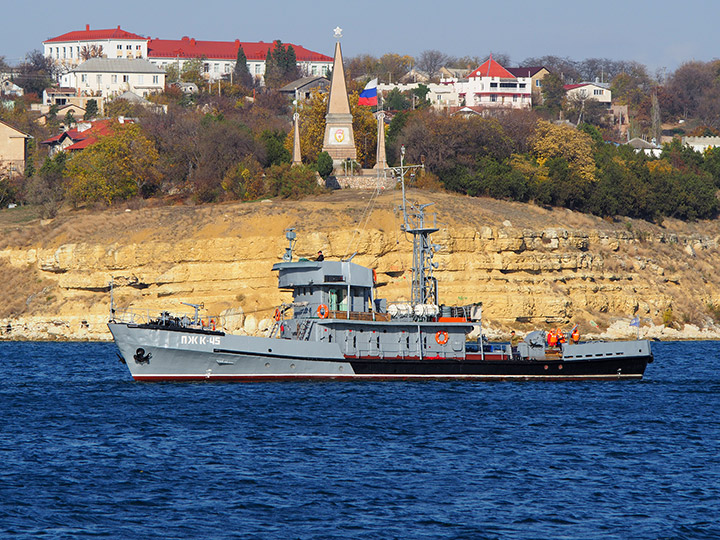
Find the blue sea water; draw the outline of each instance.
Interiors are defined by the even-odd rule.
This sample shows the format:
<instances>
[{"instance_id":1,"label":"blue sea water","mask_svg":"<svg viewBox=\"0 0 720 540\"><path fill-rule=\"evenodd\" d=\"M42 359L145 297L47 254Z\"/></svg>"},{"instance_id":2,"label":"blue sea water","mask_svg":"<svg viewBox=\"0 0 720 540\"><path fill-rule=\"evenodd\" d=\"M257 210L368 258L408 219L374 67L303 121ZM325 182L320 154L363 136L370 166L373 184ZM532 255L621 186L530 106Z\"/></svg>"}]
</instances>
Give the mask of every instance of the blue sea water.
<instances>
[{"instance_id":1,"label":"blue sea water","mask_svg":"<svg viewBox=\"0 0 720 540\"><path fill-rule=\"evenodd\" d=\"M133 538L461 539L689 539L720 538L720 342L653 344L655 359L640 382L321 382L243 383L134 383L111 343L6 343L0 343L0 538Z\"/></svg>"}]
</instances>

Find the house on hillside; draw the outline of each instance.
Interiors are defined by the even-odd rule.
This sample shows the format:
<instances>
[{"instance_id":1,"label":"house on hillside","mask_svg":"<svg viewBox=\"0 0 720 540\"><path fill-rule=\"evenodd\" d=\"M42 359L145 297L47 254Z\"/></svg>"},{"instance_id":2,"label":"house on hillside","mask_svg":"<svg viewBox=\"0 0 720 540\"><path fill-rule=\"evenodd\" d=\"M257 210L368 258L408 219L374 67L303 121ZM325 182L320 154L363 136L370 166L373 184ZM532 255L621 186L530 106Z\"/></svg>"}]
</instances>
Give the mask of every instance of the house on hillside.
<instances>
[{"instance_id":1,"label":"house on hillside","mask_svg":"<svg viewBox=\"0 0 720 540\"><path fill-rule=\"evenodd\" d=\"M53 156L59 152L66 151L78 151L88 147L97 142L100 137L111 134L114 126L129 123L134 123L134 120L121 117L117 119L106 119L89 122L79 122L75 128L66 130L40 143L47 146L49 156Z\"/></svg>"},{"instance_id":2,"label":"house on hillside","mask_svg":"<svg viewBox=\"0 0 720 540\"><path fill-rule=\"evenodd\" d=\"M462 101L461 105L473 107L494 108L531 109L532 103L532 76L516 76L493 59L491 54L488 60L469 74L466 81L456 81L454 85Z\"/></svg>"},{"instance_id":3,"label":"house on hillside","mask_svg":"<svg viewBox=\"0 0 720 540\"><path fill-rule=\"evenodd\" d=\"M100 58L115 59L128 59L147 58L147 48L148 38L125 31L120 28L91 30L90 25L86 25L85 30L72 31L47 40L43 42L44 56L52 59L61 70L61 74L69 71L73 68L88 60L87 54L93 54Z\"/></svg>"},{"instance_id":4,"label":"house on hillside","mask_svg":"<svg viewBox=\"0 0 720 540\"><path fill-rule=\"evenodd\" d=\"M106 100L130 90L143 97L163 91L165 86L165 72L158 67L145 59L124 59L92 58L73 69L61 77L62 86L74 88L79 95L90 96L100 96Z\"/></svg>"},{"instance_id":5,"label":"house on hillside","mask_svg":"<svg viewBox=\"0 0 720 540\"><path fill-rule=\"evenodd\" d=\"M24 175L27 153L27 141L31 136L15 128L4 121L0 120L0 177L14 177Z\"/></svg>"},{"instance_id":6,"label":"house on hillside","mask_svg":"<svg viewBox=\"0 0 720 540\"><path fill-rule=\"evenodd\" d=\"M507 68L510 73L517 77L530 78L531 84L533 104L539 105L542 104L542 81L544 77L550 73L548 69L543 66L533 66L531 67L525 67Z\"/></svg>"},{"instance_id":7,"label":"house on hillside","mask_svg":"<svg viewBox=\"0 0 720 540\"><path fill-rule=\"evenodd\" d=\"M69 103L59 107L55 111L55 118L60 122L64 123L69 113L72 117L77 122L83 120L87 109L73 103ZM50 119L51 114L49 112L40 116L36 121L40 125L46 125Z\"/></svg>"},{"instance_id":8,"label":"house on hillside","mask_svg":"<svg viewBox=\"0 0 720 540\"><path fill-rule=\"evenodd\" d=\"M329 90L330 82L327 78L320 76L311 76L309 77L304 77L287 84L279 90L280 93L294 100L302 100L309 99L312 91L316 89L321 90Z\"/></svg>"},{"instance_id":9,"label":"house on hillside","mask_svg":"<svg viewBox=\"0 0 720 540\"><path fill-rule=\"evenodd\" d=\"M24 90L13 82L13 80L8 76L0 77L0 96L7 97L19 97L24 95Z\"/></svg>"},{"instance_id":10,"label":"house on hillside","mask_svg":"<svg viewBox=\"0 0 720 540\"><path fill-rule=\"evenodd\" d=\"M612 100L612 93L608 84L596 82L583 82L576 84L569 84L564 86L568 100L576 100L583 101L587 99L592 99L601 103L608 109L610 109Z\"/></svg>"}]
</instances>

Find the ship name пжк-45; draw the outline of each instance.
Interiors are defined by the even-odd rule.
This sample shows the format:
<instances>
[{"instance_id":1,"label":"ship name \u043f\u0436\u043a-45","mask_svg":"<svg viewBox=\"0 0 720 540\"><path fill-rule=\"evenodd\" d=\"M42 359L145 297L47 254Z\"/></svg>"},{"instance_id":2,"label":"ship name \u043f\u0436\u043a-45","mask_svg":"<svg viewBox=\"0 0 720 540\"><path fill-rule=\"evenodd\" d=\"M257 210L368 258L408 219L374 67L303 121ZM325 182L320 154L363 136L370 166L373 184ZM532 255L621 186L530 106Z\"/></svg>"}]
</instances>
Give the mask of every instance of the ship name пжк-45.
<instances>
[{"instance_id":1,"label":"ship name \u043f\u0436\u043a-45","mask_svg":"<svg viewBox=\"0 0 720 540\"><path fill-rule=\"evenodd\" d=\"M228 334L216 325L219 319L199 318L199 305L192 316L176 316L164 311L157 319L145 319L113 309L109 328L132 377L137 381L329 379L554 379L599 379L640 378L653 358L648 340L608 342L567 343L557 347L546 347L544 331L532 332L514 348L509 345L489 345L481 339L467 343L466 336L481 323L481 304L453 307L439 306L437 281L433 275L433 253L441 247L430 243L430 235L437 230L434 217L428 221L423 206L406 204L404 174L418 166L405 166L401 158L401 167L394 168L403 186L403 230L413 236L413 272L410 303L390 304L376 297L376 272L347 260L293 260L294 230L287 230L289 245L283 261L274 265L280 289L292 291L292 302L278 307L274 313L274 323L267 337Z\"/></svg>"}]
</instances>

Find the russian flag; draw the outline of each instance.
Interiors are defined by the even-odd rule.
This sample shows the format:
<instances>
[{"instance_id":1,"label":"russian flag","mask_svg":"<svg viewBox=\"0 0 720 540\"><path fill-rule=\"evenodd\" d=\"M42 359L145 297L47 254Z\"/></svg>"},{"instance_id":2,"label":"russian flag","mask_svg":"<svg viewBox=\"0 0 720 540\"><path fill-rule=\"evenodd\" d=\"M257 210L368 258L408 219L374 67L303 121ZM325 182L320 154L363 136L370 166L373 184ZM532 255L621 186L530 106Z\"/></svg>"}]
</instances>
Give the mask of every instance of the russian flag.
<instances>
[{"instance_id":1,"label":"russian flag","mask_svg":"<svg viewBox=\"0 0 720 540\"><path fill-rule=\"evenodd\" d=\"M369 106L377 106L377 87L378 79L376 78L367 83L364 89L361 93L359 97L358 105Z\"/></svg>"}]
</instances>

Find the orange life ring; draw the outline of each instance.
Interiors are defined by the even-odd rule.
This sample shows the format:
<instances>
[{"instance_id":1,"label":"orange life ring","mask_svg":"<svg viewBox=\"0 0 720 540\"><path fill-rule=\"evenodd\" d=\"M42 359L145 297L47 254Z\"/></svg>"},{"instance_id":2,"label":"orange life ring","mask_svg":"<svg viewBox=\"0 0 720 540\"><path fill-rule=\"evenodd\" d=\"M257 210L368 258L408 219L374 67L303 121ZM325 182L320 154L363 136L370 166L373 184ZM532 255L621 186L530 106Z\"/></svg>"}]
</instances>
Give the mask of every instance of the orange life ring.
<instances>
[{"instance_id":1,"label":"orange life ring","mask_svg":"<svg viewBox=\"0 0 720 540\"><path fill-rule=\"evenodd\" d=\"M376 284L377 282L377 274L375 269L372 269L373 284Z\"/></svg>"},{"instance_id":2,"label":"orange life ring","mask_svg":"<svg viewBox=\"0 0 720 540\"><path fill-rule=\"evenodd\" d=\"M317 309L317 314L320 319L324 319L328 317L329 315L329 311L328 306L324 304L320 304Z\"/></svg>"},{"instance_id":3,"label":"orange life ring","mask_svg":"<svg viewBox=\"0 0 720 540\"><path fill-rule=\"evenodd\" d=\"M441 345L445 345L448 342L449 336L447 331L438 331L436 334L435 338L437 343Z\"/></svg>"},{"instance_id":4,"label":"orange life ring","mask_svg":"<svg viewBox=\"0 0 720 540\"><path fill-rule=\"evenodd\" d=\"M282 317L282 314L279 308L276 308L274 314L274 320L276 321L280 321Z\"/></svg>"}]
</instances>

